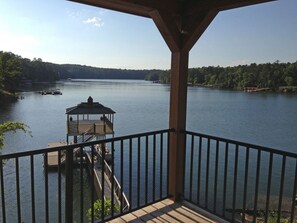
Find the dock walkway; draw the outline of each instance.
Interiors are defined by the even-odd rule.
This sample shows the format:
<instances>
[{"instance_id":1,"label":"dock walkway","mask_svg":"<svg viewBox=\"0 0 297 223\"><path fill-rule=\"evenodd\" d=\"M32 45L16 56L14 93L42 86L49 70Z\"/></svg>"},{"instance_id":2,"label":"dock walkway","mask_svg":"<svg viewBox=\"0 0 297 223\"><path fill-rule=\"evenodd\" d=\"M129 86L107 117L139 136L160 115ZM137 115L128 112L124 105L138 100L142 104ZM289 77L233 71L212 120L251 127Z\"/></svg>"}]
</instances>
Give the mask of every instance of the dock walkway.
<instances>
[{"instance_id":1,"label":"dock walkway","mask_svg":"<svg viewBox=\"0 0 297 223\"><path fill-rule=\"evenodd\" d=\"M94 176L94 187L97 193L99 199L102 193L102 184L104 187L104 195L103 199L111 199L113 192L114 196L114 202L123 208L123 210L129 208L129 203L124 193L122 190L120 185L114 174L112 172L109 165L105 159L104 162L104 180L102 183L102 166L94 155L94 168L92 168L92 156L89 150L87 153L85 150L84 162L89 172L90 176ZM58 168L59 164L59 155L58 151L57 151L47 153L47 168L52 169ZM48 147L58 147L67 145L67 142L52 142L48 143ZM73 159L74 163L80 163L80 159L77 158L75 154L80 151L80 147L73 149ZM60 163L61 165L65 164L66 158L65 154L61 154ZM102 160L101 151L100 147L97 148L97 153L99 157L99 160ZM115 183L113 185L114 187L112 191L112 181ZM120 199L122 199L122 206ZM109 150L106 148L107 152ZM108 155L105 156L108 157Z\"/></svg>"},{"instance_id":2,"label":"dock walkway","mask_svg":"<svg viewBox=\"0 0 297 223\"><path fill-rule=\"evenodd\" d=\"M97 192L98 196L99 195L101 194L102 186L102 170L100 166L98 161L94 162L94 172L95 176L94 177L96 181L95 184L97 185L94 185L100 188L95 188ZM104 176L104 198L106 199L111 198L111 189L109 181L105 173ZM87 157L88 163L91 163L91 156L88 152L87 154ZM92 174L90 168L90 174ZM91 166L90 164L89 166Z\"/></svg>"},{"instance_id":3,"label":"dock walkway","mask_svg":"<svg viewBox=\"0 0 297 223\"><path fill-rule=\"evenodd\" d=\"M117 179L113 173L112 172L108 163L104 159L104 183L103 181L104 187L104 198L102 199L110 199L112 195L113 192L114 196L114 202L116 203L125 210L125 209L129 208L130 205L126 196L124 192L122 193L121 187ZM96 162L94 162L94 185L99 198L102 192L102 167L96 159ZM90 175L92 175L91 167L90 162L91 164L91 157L90 153L87 153L87 164ZM114 187L113 189L111 183L113 179L114 183ZM101 160L100 151L99 154L99 160ZM122 200L122 205L121 202L121 198Z\"/></svg>"}]
</instances>

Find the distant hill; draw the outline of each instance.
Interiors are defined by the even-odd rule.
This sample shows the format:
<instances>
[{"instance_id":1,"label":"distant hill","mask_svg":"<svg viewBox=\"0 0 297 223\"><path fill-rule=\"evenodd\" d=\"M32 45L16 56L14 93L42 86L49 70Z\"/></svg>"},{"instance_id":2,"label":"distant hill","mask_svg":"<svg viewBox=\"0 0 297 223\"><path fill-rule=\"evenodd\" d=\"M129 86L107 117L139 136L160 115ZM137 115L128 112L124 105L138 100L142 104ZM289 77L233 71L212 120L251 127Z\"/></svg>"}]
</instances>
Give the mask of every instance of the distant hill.
<instances>
[{"instance_id":1,"label":"distant hill","mask_svg":"<svg viewBox=\"0 0 297 223\"><path fill-rule=\"evenodd\" d=\"M10 52L6 52L0 51L0 90L2 90L2 96L6 92L14 94L22 83L28 81L32 83L37 82L54 82L63 79L133 79L154 81L165 84L170 83L170 70L159 70L155 69L149 70L134 70L126 69L98 68L89 66L73 64L57 64L44 62L39 58L29 59L21 57ZM293 63L280 63L277 61L273 63L242 65L231 67L216 67L212 66L197 68L190 68L188 71L188 82L197 86L205 86L228 89L241 90L248 88L267 88L273 91L290 92L297 92L297 61Z\"/></svg>"},{"instance_id":2,"label":"distant hill","mask_svg":"<svg viewBox=\"0 0 297 223\"><path fill-rule=\"evenodd\" d=\"M66 64L56 64L42 61L42 58L35 58L32 60L25 58L9 52L0 51L0 98L2 102L5 99L15 98L18 91L26 84L31 83L29 84L40 82L54 82L62 79L66 79L70 78L75 79L127 79L150 80L158 80L161 70L134 70L122 69L102 68L98 68L89 66Z\"/></svg>"},{"instance_id":3,"label":"distant hill","mask_svg":"<svg viewBox=\"0 0 297 223\"><path fill-rule=\"evenodd\" d=\"M53 64L53 68L59 73L60 79L65 79L70 78L77 79L75 78L84 79L139 79L144 80L147 74L148 74L152 71L148 70L135 70L121 69L103 68L99 68L88 66L81 65L63 64L61 65Z\"/></svg>"}]
</instances>

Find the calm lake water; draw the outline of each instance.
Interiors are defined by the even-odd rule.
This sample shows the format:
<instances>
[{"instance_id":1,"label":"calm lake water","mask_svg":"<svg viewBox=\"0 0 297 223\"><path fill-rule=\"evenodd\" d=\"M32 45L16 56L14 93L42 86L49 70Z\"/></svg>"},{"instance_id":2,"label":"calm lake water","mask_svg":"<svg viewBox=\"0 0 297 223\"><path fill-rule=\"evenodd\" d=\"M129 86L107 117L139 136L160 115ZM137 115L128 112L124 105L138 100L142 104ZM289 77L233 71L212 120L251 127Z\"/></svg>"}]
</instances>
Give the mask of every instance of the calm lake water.
<instances>
[{"instance_id":1,"label":"calm lake water","mask_svg":"<svg viewBox=\"0 0 297 223\"><path fill-rule=\"evenodd\" d=\"M65 111L67 107L74 106L92 96L96 100L115 111L115 135L118 136L153 130L168 128L169 110L169 86L156 84L144 81L102 80L80 80L82 81L61 82L50 86L46 85L35 86L34 91L23 92L24 100L0 107L0 122L9 120L16 121L21 121L29 125L32 132L33 139L21 133L13 134L8 134L3 153L7 153L46 147L48 142L66 139L66 118ZM219 136L293 152L297 152L297 95L285 95L269 93L259 93L255 94L195 87L188 87L187 127L188 130ZM42 89L55 89L60 88L64 95L55 96L49 95L43 96L35 92Z\"/></svg>"},{"instance_id":2,"label":"calm lake water","mask_svg":"<svg viewBox=\"0 0 297 223\"><path fill-rule=\"evenodd\" d=\"M115 118L115 135L119 136L168 128L169 112L169 86L156 84L144 81L102 80L76 80L72 81L60 82L50 85L41 85L35 86L23 93L24 99L11 104L0 107L0 122L7 121L20 121L29 125L32 132L33 138L19 132L15 134L8 133L2 153L8 153L45 148L48 142L66 141L66 118L65 109L87 100L90 95L95 100L116 111ZM193 131L265 146L296 153L297 149L297 95L285 95L269 93L259 93L255 94L240 92L194 87L188 87L187 129ZM60 88L64 95L48 95L42 96L36 92L40 90ZM28 184L30 180L30 175L28 171L27 176L22 176L21 193L30 195ZM39 186L43 188L43 170L36 170L36 179L41 179ZM26 214L26 207L22 211L23 219L30 219L30 208ZM7 194L7 200L15 198L15 194ZM13 220L16 216L8 210L8 216ZM8 162L5 166L8 176L10 164ZM56 177L54 173L49 175L49 180ZM28 169L27 163L23 166L20 162L21 168ZM35 206L44 205L42 199ZM15 210L15 206L11 204L10 208ZM42 162L42 158L35 163ZM8 180L5 184L10 185Z\"/></svg>"}]
</instances>

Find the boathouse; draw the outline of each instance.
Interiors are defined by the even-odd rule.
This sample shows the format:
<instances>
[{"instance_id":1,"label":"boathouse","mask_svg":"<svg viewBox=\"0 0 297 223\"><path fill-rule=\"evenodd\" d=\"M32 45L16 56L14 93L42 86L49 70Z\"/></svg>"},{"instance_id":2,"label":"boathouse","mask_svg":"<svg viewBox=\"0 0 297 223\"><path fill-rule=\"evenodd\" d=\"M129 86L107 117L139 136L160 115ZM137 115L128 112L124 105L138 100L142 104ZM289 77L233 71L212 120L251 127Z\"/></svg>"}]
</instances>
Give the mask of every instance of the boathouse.
<instances>
[{"instance_id":1,"label":"boathouse","mask_svg":"<svg viewBox=\"0 0 297 223\"><path fill-rule=\"evenodd\" d=\"M114 135L113 122L114 124L114 116L115 112L110 108L106 107L98 102L93 102L93 98L90 96L87 101L81 103L76 106L72 107L66 109L67 119L67 143L69 143L69 137L72 136L75 144L79 141L84 142L89 140L92 138L102 136L104 139L106 135L110 134Z\"/></svg>"}]
</instances>

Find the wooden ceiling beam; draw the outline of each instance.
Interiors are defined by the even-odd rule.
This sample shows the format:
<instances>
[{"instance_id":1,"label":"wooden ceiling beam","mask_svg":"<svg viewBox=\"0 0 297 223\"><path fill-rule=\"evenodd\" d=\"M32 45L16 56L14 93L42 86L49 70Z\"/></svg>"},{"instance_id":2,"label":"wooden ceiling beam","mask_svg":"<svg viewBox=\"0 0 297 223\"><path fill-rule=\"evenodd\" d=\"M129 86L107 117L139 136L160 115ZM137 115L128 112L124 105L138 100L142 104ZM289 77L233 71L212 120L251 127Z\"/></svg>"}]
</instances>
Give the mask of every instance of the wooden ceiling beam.
<instances>
[{"instance_id":1,"label":"wooden ceiling beam","mask_svg":"<svg viewBox=\"0 0 297 223\"><path fill-rule=\"evenodd\" d=\"M222 2L221 0L216 0L214 4L213 3L213 8L219 11L227 10L232 9L238 8L240 7L251 6L257 4L265 3L273 1L278 1L276 0L226 0Z\"/></svg>"},{"instance_id":2,"label":"wooden ceiling beam","mask_svg":"<svg viewBox=\"0 0 297 223\"><path fill-rule=\"evenodd\" d=\"M185 24L183 30L183 48L186 50L190 51L191 49L202 35L207 28L219 12L215 10L208 10L210 11L205 11L202 13L196 15L189 18Z\"/></svg>"},{"instance_id":3,"label":"wooden ceiling beam","mask_svg":"<svg viewBox=\"0 0 297 223\"><path fill-rule=\"evenodd\" d=\"M153 6L155 5L156 1L157 0L144 0L140 1L130 0L67 0L70 1L85 4L98 7L121 12L146 17L150 17L149 13L153 10L154 10Z\"/></svg>"},{"instance_id":4,"label":"wooden ceiling beam","mask_svg":"<svg viewBox=\"0 0 297 223\"><path fill-rule=\"evenodd\" d=\"M181 38L177 23L177 18L171 14L165 11L158 10L154 10L150 15L158 29L166 43L172 52L174 51L178 51L180 49L181 45Z\"/></svg>"},{"instance_id":5,"label":"wooden ceiling beam","mask_svg":"<svg viewBox=\"0 0 297 223\"><path fill-rule=\"evenodd\" d=\"M151 15L155 23L166 42L172 52L183 49L184 50L190 50L210 24L218 13L222 10L224 10L271 1L275 1L273 0L211 0L207 1L203 0L178 0L174 8L164 9L157 8Z\"/></svg>"}]
</instances>

